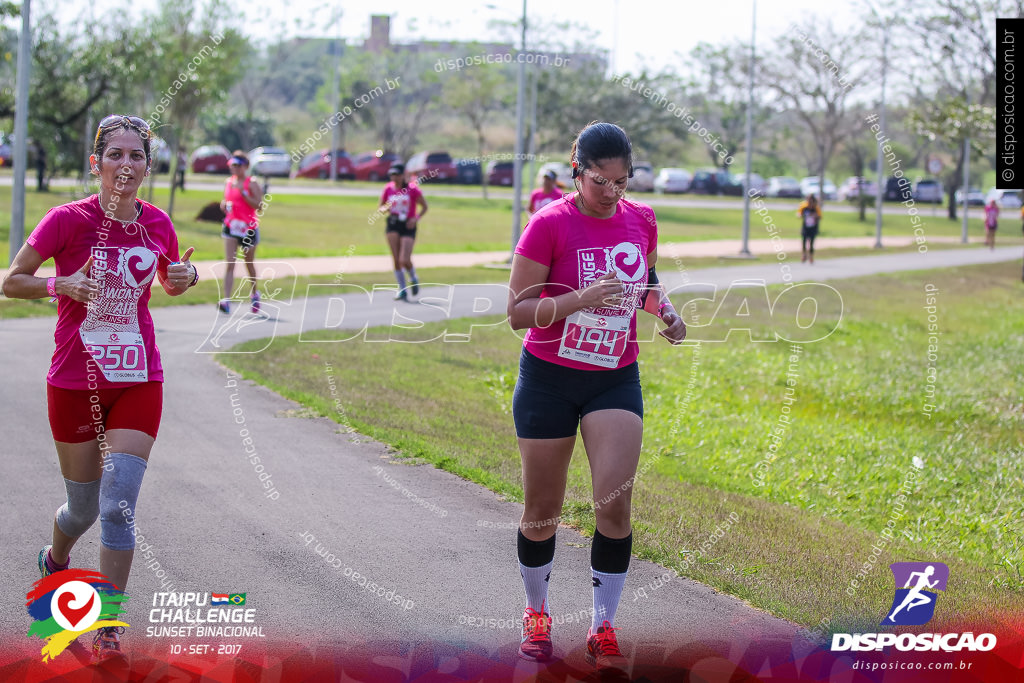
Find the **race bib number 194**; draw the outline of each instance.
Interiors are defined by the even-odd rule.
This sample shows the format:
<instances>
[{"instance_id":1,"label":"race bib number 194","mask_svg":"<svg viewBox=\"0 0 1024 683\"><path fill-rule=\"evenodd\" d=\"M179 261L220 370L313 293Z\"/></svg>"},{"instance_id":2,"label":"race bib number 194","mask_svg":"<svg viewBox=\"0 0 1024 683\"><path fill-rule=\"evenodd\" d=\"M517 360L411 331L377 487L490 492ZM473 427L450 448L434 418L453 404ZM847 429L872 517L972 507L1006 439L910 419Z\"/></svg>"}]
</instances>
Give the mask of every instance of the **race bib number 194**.
<instances>
[{"instance_id":1,"label":"race bib number 194","mask_svg":"<svg viewBox=\"0 0 1024 683\"><path fill-rule=\"evenodd\" d=\"M624 352L628 341L631 318L626 316L601 316L585 311L579 311L566 319L563 335L559 352L559 357L602 367L615 368Z\"/></svg>"}]
</instances>

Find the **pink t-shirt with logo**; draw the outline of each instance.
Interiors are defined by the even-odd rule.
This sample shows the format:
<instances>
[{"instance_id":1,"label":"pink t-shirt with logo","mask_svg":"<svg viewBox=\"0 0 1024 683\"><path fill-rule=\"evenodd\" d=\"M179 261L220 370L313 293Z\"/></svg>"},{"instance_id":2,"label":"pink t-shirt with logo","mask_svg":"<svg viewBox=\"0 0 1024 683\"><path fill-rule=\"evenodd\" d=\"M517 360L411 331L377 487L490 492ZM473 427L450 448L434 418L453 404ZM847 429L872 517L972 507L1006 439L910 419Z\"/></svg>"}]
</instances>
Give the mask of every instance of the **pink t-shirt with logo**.
<instances>
[{"instance_id":1,"label":"pink t-shirt with logo","mask_svg":"<svg viewBox=\"0 0 1024 683\"><path fill-rule=\"evenodd\" d=\"M408 183L405 189L398 189L395 182L391 181L384 188L381 198L381 203L389 205L389 213L396 216L402 221L417 216L419 198L423 196L421 191L415 183Z\"/></svg>"},{"instance_id":2,"label":"pink t-shirt with logo","mask_svg":"<svg viewBox=\"0 0 1024 683\"><path fill-rule=\"evenodd\" d=\"M247 202L242 191L251 192L250 188L252 176L246 176L241 189L232 185L236 179L232 176L226 180L224 197L230 208L225 218L226 223L235 220L244 222L247 229L258 229L259 217L256 209Z\"/></svg>"},{"instance_id":3,"label":"pink t-shirt with logo","mask_svg":"<svg viewBox=\"0 0 1024 683\"><path fill-rule=\"evenodd\" d=\"M81 268L92 254L94 260L89 275L101 282L102 293L87 305L64 295L58 298L58 319L54 336L56 346L47 380L52 386L69 389L118 388L145 381L163 381L162 365L156 344L153 321L147 305L151 295L150 288L158 272L166 277L166 267L180 258L177 238L167 213L139 199L142 209L138 221L127 226L105 217L100 207L98 194L87 198L50 209L26 241L46 260L53 257L58 276L66 276Z\"/></svg>"},{"instance_id":4,"label":"pink t-shirt with logo","mask_svg":"<svg viewBox=\"0 0 1024 683\"><path fill-rule=\"evenodd\" d=\"M545 193L543 188L536 189L531 193L529 205L529 209L531 213L537 211L553 201L560 199L563 195L562 191L556 187L549 193Z\"/></svg>"},{"instance_id":5,"label":"pink t-shirt with logo","mask_svg":"<svg viewBox=\"0 0 1024 683\"><path fill-rule=\"evenodd\" d=\"M636 310L647 284L648 267L647 256L657 248L657 227L653 210L645 205L622 199L616 204L616 214L606 219L587 216L577 210L574 193L551 203L532 216L514 252L551 269L540 297L548 297L583 288L611 269L615 269L624 287L625 298L621 307L588 309L572 315L545 328L537 327L529 328L523 345L531 353L544 360L571 368L594 370L620 368L635 362L639 351L636 339Z\"/></svg>"}]
</instances>

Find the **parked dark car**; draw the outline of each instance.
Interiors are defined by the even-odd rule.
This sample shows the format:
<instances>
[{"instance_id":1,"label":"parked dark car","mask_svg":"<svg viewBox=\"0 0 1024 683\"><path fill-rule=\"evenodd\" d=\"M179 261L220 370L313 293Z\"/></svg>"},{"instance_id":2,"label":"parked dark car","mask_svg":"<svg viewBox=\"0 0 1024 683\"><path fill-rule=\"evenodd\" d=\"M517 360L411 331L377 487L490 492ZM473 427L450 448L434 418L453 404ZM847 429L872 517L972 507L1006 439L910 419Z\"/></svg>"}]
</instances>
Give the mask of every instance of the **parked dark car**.
<instances>
[{"instance_id":1,"label":"parked dark car","mask_svg":"<svg viewBox=\"0 0 1024 683\"><path fill-rule=\"evenodd\" d=\"M464 159L456 159L454 162L456 173L455 182L461 184L481 185L482 181L482 170L479 160L472 158L466 158Z\"/></svg>"},{"instance_id":2,"label":"parked dark car","mask_svg":"<svg viewBox=\"0 0 1024 683\"><path fill-rule=\"evenodd\" d=\"M488 171L488 185L512 186L514 182L514 162L510 161L492 161Z\"/></svg>"},{"instance_id":3,"label":"parked dark car","mask_svg":"<svg viewBox=\"0 0 1024 683\"><path fill-rule=\"evenodd\" d=\"M922 179L915 185L914 196L915 201L922 203L929 203L942 204L944 200L944 192L941 182L935 179Z\"/></svg>"},{"instance_id":4,"label":"parked dark car","mask_svg":"<svg viewBox=\"0 0 1024 683\"><path fill-rule=\"evenodd\" d=\"M353 172L355 180L376 181L388 181L388 169L395 163L400 161L398 154L385 153L381 150L357 155L352 161Z\"/></svg>"},{"instance_id":5,"label":"parked dark car","mask_svg":"<svg viewBox=\"0 0 1024 683\"><path fill-rule=\"evenodd\" d=\"M738 196L743 195L743 186L729 172L716 170L699 170L694 173L689 189L690 193L714 195L718 194Z\"/></svg>"},{"instance_id":6,"label":"parked dark car","mask_svg":"<svg viewBox=\"0 0 1024 683\"><path fill-rule=\"evenodd\" d=\"M902 178L890 177L887 179L883 197L885 201L905 201L913 196L912 187L908 178Z\"/></svg>"},{"instance_id":7,"label":"parked dark car","mask_svg":"<svg viewBox=\"0 0 1024 683\"><path fill-rule=\"evenodd\" d=\"M330 175L331 154L329 149L322 149L305 156L299 163L297 167L293 172L293 177L305 178L328 179ZM337 150L336 177L340 179L354 179L352 162L345 150Z\"/></svg>"}]
</instances>

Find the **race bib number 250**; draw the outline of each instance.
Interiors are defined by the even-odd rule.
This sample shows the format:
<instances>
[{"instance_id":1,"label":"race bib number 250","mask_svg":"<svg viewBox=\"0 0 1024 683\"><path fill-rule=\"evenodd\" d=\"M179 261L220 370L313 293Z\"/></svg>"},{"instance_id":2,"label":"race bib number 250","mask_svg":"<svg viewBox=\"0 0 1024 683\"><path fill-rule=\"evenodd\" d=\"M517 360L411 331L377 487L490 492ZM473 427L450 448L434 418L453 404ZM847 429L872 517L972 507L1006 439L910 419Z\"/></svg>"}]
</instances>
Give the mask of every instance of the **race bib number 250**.
<instances>
[{"instance_id":1,"label":"race bib number 250","mask_svg":"<svg viewBox=\"0 0 1024 683\"><path fill-rule=\"evenodd\" d=\"M105 333L81 331L82 340L87 350L107 380L113 382L143 382L148 380L147 361L141 334L126 332Z\"/></svg>"}]
</instances>

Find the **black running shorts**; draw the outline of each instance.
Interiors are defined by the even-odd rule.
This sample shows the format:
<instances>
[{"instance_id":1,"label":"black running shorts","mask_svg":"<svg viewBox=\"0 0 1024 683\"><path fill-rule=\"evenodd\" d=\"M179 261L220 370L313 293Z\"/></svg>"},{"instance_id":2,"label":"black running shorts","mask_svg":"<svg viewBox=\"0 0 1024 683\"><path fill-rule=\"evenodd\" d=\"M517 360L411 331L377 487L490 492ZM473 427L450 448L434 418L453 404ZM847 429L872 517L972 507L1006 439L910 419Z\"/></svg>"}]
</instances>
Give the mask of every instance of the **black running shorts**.
<instances>
[{"instance_id":1,"label":"black running shorts","mask_svg":"<svg viewBox=\"0 0 1024 683\"><path fill-rule=\"evenodd\" d=\"M521 355L519 376L513 396L513 416L518 437L535 439L575 437L582 417L597 410L612 409L628 410L643 419L643 400L637 361L619 369L601 370L584 370L567 367L539 359L524 348Z\"/></svg>"}]
</instances>

